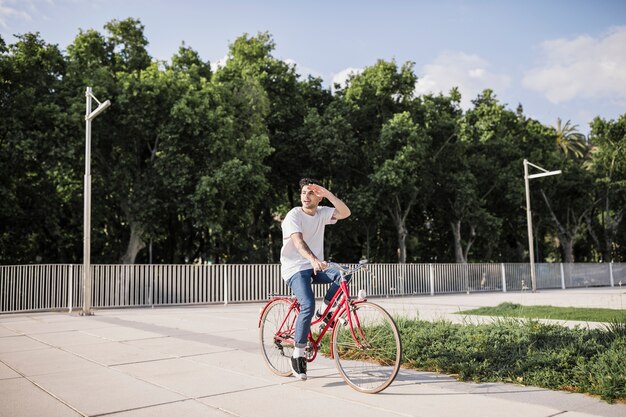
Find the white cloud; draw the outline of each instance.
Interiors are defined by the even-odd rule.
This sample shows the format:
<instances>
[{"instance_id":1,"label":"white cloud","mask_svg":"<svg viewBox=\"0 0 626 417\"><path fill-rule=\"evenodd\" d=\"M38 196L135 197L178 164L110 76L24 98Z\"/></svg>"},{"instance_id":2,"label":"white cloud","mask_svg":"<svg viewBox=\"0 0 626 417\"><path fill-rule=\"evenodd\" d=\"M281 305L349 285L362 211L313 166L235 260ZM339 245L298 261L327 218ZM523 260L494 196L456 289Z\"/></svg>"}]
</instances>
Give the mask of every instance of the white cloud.
<instances>
[{"instance_id":1,"label":"white cloud","mask_svg":"<svg viewBox=\"0 0 626 417\"><path fill-rule=\"evenodd\" d=\"M216 61L209 61L210 67L212 72L216 72L219 68L223 68L228 60L228 55L225 55L224 57Z\"/></svg>"},{"instance_id":2,"label":"white cloud","mask_svg":"<svg viewBox=\"0 0 626 417\"><path fill-rule=\"evenodd\" d=\"M560 103L582 98L622 99L626 98L626 26L612 28L605 36L596 39L588 36L581 36L572 40L562 39L547 41L541 45L543 62L538 67L528 71L523 80L524 86L532 90L540 92L552 103Z\"/></svg>"},{"instance_id":3,"label":"white cloud","mask_svg":"<svg viewBox=\"0 0 626 417\"><path fill-rule=\"evenodd\" d=\"M24 7L24 3L19 3L15 0L0 0L0 27L6 29L10 29L9 21L15 19L19 19L28 21L32 20L31 14L20 9ZM28 7L32 9L32 4Z\"/></svg>"},{"instance_id":4,"label":"white cloud","mask_svg":"<svg viewBox=\"0 0 626 417\"><path fill-rule=\"evenodd\" d=\"M349 67L337 73L332 76L331 88L334 92L334 85L339 84L343 88L345 87L348 79L351 75L357 75L363 72L364 69L353 68Z\"/></svg>"},{"instance_id":5,"label":"white cloud","mask_svg":"<svg viewBox=\"0 0 626 417\"><path fill-rule=\"evenodd\" d=\"M416 95L442 93L446 94L454 87L458 87L462 97L461 102L461 107L467 109L471 107L471 100L475 99L484 89L490 88L499 94L507 89L511 82L510 77L502 74L497 74L489 71L489 63L478 55L468 54L461 52L444 52L437 57L434 62L423 66L421 76L418 72L418 81L416 85Z\"/></svg>"}]
</instances>

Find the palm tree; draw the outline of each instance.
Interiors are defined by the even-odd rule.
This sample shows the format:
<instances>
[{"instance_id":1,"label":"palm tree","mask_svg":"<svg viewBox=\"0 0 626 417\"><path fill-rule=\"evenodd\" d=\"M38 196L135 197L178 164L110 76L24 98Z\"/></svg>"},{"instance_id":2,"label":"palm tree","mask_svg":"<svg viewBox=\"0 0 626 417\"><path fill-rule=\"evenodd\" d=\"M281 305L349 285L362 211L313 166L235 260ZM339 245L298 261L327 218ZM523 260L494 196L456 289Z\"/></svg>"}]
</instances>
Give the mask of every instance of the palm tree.
<instances>
[{"instance_id":1,"label":"palm tree","mask_svg":"<svg viewBox=\"0 0 626 417\"><path fill-rule=\"evenodd\" d=\"M579 132L578 131L578 125L572 125L569 120L562 126L560 118L557 118L556 137L556 144L566 156L572 156L576 158L582 158L586 153L588 147L585 135Z\"/></svg>"}]
</instances>

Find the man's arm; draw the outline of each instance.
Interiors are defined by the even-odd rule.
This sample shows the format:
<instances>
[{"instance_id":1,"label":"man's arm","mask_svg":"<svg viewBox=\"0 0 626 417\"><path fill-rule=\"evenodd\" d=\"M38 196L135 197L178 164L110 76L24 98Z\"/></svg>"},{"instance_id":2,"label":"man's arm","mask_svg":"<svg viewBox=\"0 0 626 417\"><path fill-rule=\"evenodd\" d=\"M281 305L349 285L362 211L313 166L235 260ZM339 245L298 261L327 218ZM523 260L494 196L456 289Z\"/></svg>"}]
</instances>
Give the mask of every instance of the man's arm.
<instances>
[{"instance_id":1,"label":"man's arm","mask_svg":"<svg viewBox=\"0 0 626 417\"><path fill-rule=\"evenodd\" d=\"M333 193L321 186L312 183L309 187L319 196L327 198L333 205L335 209L335 211L332 217L335 220L339 220L344 219L350 216L351 212L347 205L343 201L336 197Z\"/></svg>"},{"instance_id":2,"label":"man's arm","mask_svg":"<svg viewBox=\"0 0 626 417\"><path fill-rule=\"evenodd\" d=\"M315 272L321 271L327 268L326 262L320 260L315 256L306 243L303 238L302 233L298 232L291 234L290 238L294 243L295 247L302 256L309 260Z\"/></svg>"}]
</instances>

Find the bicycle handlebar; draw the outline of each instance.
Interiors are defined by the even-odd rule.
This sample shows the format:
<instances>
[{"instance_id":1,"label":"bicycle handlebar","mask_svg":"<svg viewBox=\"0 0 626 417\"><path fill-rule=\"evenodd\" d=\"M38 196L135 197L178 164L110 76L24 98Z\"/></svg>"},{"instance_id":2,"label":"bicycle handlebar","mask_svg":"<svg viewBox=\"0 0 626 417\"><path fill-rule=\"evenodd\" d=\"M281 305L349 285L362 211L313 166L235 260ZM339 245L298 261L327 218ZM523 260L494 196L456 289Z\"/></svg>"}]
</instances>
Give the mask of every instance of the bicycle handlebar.
<instances>
[{"instance_id":1,"label":"bicycle handlebar","mask_svg":"<svg viewBox=\"0 0 626 417\"><path fill-rule=\"evenodd\" d=\"M353 273L363 268L365 268L365 265L369 262L365 259L361 260L360 260L358 265L354 267L350 268L350 267L346 265L342 265L334 262L328 261L327 262L328 265L337 269L343 274L341 275L348 275Z\"/></svg>"}]
</instances>

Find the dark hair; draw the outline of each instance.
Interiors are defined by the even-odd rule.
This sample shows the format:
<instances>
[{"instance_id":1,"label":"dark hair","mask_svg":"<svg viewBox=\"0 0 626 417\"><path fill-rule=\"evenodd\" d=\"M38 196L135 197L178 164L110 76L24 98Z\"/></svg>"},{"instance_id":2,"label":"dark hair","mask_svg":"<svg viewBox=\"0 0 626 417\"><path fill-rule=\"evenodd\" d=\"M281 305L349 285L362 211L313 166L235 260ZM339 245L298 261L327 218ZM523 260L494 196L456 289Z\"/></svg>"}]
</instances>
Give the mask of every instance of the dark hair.
<instances>
[{"instance_id":1,"label":"dark hair","mask_svg":"<svg viewBox=\"0 0 626 417\"><path fill-rule=\"evenodd\" d=\"M310 178L302 178L301 180L300 178L299 185L301 191L304 186L305 186L313 184L317 185L321 185L321 182L318 180Z\"/></svg>"}]
</instances>

